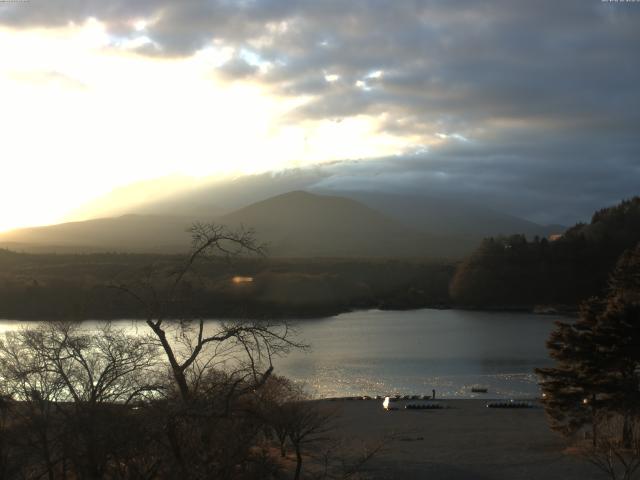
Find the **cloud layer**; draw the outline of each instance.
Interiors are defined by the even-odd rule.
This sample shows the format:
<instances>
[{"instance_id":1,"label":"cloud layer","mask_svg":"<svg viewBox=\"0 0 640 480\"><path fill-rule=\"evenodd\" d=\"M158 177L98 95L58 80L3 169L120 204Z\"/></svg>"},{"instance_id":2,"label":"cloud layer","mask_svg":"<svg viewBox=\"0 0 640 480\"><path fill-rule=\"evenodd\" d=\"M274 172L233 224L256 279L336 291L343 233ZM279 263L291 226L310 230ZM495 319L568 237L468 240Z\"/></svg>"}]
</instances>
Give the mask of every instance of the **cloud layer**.
<instances>
[{"instance_id":1,"label":"cloud layer","mask_svg":"<svg viewBox=\"0 0 640 480\"><path fill-rule=\"evenodd\" d=\"M226 49L232 53L229 62L211 68L224 80L257 82L279 95L309 98L285 119L292 123L321 119L341 120L364 115L377 118L379 131L412 139L417 153L373 161L341 164L340 174L325 181L373 189L384 179L385 189L393 187L450 194L485 202L536 221L569 221L595 208L640 192L640 54L640 4L578 0L494 1L343 0L220 0L216 1L120 0L62 0L44 3L11 3L0 6L0 23L13 28L59 28L96 17L114 38L134 40L144 34L152 42L140 42L139 55L166 57L189 57L204 49Z\"/></svg>"}]
</instances>

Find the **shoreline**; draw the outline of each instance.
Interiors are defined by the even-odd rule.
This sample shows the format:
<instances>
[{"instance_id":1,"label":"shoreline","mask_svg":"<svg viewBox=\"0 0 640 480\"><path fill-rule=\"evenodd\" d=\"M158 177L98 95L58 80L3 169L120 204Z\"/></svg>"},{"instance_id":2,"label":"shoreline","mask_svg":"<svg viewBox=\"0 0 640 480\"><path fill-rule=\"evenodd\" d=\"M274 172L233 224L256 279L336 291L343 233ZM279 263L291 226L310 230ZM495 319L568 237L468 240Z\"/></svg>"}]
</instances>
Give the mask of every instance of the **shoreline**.
<instances>
[{"instance_id":1,"label":"shoreline","mask_svg":"<svg viewBox=\"0 0 640 480\"><path fill-rule=\"evenodd\" d=\"M570 479L595 480L603 478L601 472L582 458L565 453L567 445L561 437L549 429L544 410L537 401L535 408L486 408L484 399L435 399L441 403L446 404L447 408L439 409L385 411L377 401L322 401L322 405L337 412L337 435L345 440L350 451L361 451L367 445L384 444L383 450L367 465L368 478L376 479L433 480L539 480L563 480Z\"/></svg>"},{"instance_id":2,"label":"shoreline","mask_svg":"<svg viewBox=\"0 0 640 480\"><path fill-rule=\"evenodd\" d=\"M399 398L389 395L393 402L403 405L414 402L430 402L451 403L468 401L481 402L503 402L511 400L517 402L529 402L533 404L533 408L542 408L540 402L541 398L528 396L507 398L499 397L493 397L489 396L480 398L476 397L471 397L467 398L463 397L454 398L446 397L441 398L436 395L436 399L430 398L424 398L425 396L419 395L420 398L404 398L404 395ZM385 397L381 396L373 397L365 395L361 396L343 396L331 397L313 398L308 401L317 402L349 402L373 404L378 403L382 409L382 403Z\"/></svg>"},{"instance_id":3,"label":"shoreline","mask_svg":"<svg viewBox=\"0 0 640 480\"><path fill-rule=\"evenodd\" d=\"M569 308L557 308L549 306L542 309L538 306L530 307L484 307L434 304L425 306L402 308L386 308L382 306L375 306L360 308L332 309L310 312L293 312L289 314L270 316L263 315L259 316L251 315L231 315L227 314L213 315L203 320L217 320L216 316L231 320L243 319L257 321L262 320L266 321L275 320L289 321L294 320L304 321L309 320L318 320L333 317L344 314L370 311L393 312L401 312L425 310L455 310L475 312L499 313L529 314L543 317L550 316L559 316L574 317L578 314L577 309ZM0 322L43 322L56 321L89 322L94 321L98 322L139 321L145 321L147 318L132 316L128 317L116 316L93 316L89 318L81 317L66 317L56 316L45 318L26 316L0 314ZM166 319L175 321L180 319ZM193 321L200 320L194 317Z\"/></svg>"}]
</instances>

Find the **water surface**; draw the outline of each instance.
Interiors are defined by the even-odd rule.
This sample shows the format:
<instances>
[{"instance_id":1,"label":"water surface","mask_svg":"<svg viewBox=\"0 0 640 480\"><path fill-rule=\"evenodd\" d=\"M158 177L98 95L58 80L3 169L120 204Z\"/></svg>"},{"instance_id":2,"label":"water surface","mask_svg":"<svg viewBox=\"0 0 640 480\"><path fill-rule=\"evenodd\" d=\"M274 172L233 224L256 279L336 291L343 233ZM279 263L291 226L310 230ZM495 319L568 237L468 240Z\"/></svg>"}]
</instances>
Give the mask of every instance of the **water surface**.
<instances>
[{"instance_id":1,"label":"water surface","mask_svg":"<svg viewBox=\"0 0 640 480\"><path fill-rule=\"evenodd\" d=\"M322 319L294 322L299 339L311 345L310 352L296 352L275 361L276 372L303 383L312 394L318 397L403 394L430 394L434 388L438 397L455 398L471 398L484 395L471 393L471 386L485 386L489 392L484 396L494 398L534 397L539 394L534 368L551 364L545 346L554 321L564 317L513 313L423 309L410 311L358 311ZM134 331L146 331L145 323L121 320L118 324ZM0 332L17 329L24 322L0 320ZM211 320L208 327L215 328L216 321ZM98 322L86 322L87 329Z\"/></svg>"},{"instance_id":2,"label":"water surface","mask_svg":"<svg viewBox=\"0 0 640 480\"><path fill-rule=\"evenodd\" d=\"M488 387L488 396L495 398L531 397L540 394L533 368L551 364L545 345L555 320L564 319L559 317L514 313L422 309L410 311L363 311L344 314L329 318L298 324L301 336L312 344L312 352L305 354L297 352L278 362L282 372L291 377L305 382L310 390L323 397L341 395L430 394L434 388L438 396L452 398L471 398L479 396L470 392L472 386Z\"/></svg>"}]
</instances>

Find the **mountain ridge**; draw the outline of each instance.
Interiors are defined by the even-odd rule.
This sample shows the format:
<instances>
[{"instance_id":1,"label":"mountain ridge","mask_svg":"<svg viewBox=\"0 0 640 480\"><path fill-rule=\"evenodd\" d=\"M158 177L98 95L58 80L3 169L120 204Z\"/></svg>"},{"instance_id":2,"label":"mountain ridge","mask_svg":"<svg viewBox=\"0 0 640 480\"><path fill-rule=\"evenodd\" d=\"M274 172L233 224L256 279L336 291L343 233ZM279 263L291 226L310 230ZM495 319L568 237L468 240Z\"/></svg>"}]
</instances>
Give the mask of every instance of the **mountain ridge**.
<instances>
[{"instance_id":1,"label":"mountain ridge","mask_svg":"<svg viewBox=\"0 0 640 480\"><path fill-rule=\"evenodd\" d=\"M478 234L478 225L487 219L477 212L475 224L469 226L467 206L448 206L433 199L418 197L364 194L348 196L323 194L297 189L261 200L223 215L216 215L220 210L213 210L211 215L140 214L131 213L118 216L63 223L55 225L18 229L0 234L0 246L28 251L71 251L75 247L80 251L116 251L136 253L178 253L187 251L190 245L190 237L186 232L189 226L198 221L221 223L233 228L243 226L257 230L258 241L270 244L270 254L279 257L436 257L457 258L471 252L480 240L499 228L494 226ZM530 222L506 216L517 231L531 235L539 226Z\"/></svg>"},{"instance_id":2,"label":"mountain ridge","mask_svg":"<svg viewBox=\"0 0 640 480\"><path fill-rule=\"evenodd\" d=\"M113 193L114 207L110 215L127 213L150 214L170 214L197 217L223 216L258 202L292 191L305 191L316 194L351 198L379 211L411 228L437 235L467 236L467 242L480 240L486 236L507 235L518 233L543 236L564 231L566 227L540 225L520 217L455 197L432 194L428 192L405 191L389 188L379 190L361 190L349 189L348 182L334 183L331 166L311 168L302 168L223 179L205 179L192 182L189 187L183 182L183 189L170 189L162 188L167 182L161 178L152 189L147 183L139 185L141 191L151 188L153 194L137 195L145 198L144 202L131 202L127 208L121 194ZM97 202L95 211L102 213L106 211L103 207L110 204L108 195ZM81 217L86 219L91 206L84 206Z\"/></svg>"},{"instance_id":3,"label":"mountain ridge","mask_svg":"<svg viewBox=\"0 0 640 480\"><path fill-rule=\"evenodd\" d=\"M204 219L196 217L127 214L121 216L13 230L0 235L0 246L20 244L25 251L32 247L45 252L47 244L66 251L75 246L82 250L177 253L189 249L190 237L184 232L195 221L211 221L225 224L232 228L242 225L257 230L258 241L271 244L271 255L286 257L318 257L447 256L460 254L448 239L441 239L415 231L354 200L299 191L293 191L258 202L221 217Z\"/></svg>"}]
</instances>

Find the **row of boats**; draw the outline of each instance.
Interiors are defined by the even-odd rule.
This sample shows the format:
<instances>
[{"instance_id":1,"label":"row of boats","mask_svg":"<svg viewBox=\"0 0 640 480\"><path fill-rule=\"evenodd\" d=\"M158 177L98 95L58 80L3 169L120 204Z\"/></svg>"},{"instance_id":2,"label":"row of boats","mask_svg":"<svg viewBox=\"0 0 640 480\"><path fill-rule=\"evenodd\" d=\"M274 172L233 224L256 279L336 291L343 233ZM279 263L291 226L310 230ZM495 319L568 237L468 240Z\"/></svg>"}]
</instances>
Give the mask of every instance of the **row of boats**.
<instances>
[{"instance_id":1,"label":"row of boats","mask_svg":"<svg viewBox=\"0 0 640 480\"><path fill-rule=\"evenodd\" d=\"M328 399L333 401L342 400L348 400L352 401L359 400L383 400L386 398L390 398L394 401L399 400L429 400L433 398L428 395L396 395L388 397L380 395L372 396L366 395L361 396L337 397Z\"/></svg>"},{"instance_id":2,"label":"row of boats","mask_svg":"<svg viewBox=\"0 0 640 480\"><path fill-rule=\"evenodd\" d=\"M520 401L510 400L508 401L496 401L487 403L486 406L488 408L508 408L517 409L528 408L532 408L535 406L531 402L525 401Z\"/></svg>"},{"instance_id":3,"label":"row of boats","mask_svg":"<svg viewBox=\"0 0 640 480\"><path fill-rule=\"evenodd\" d=\"M391 396L386 397L381 395L371 396L367 395L359 396L347 397L342 399L351 400L383 400L388 397L392 401L397 400L431 400L435 399L435 390L432 395L400 395L398 394ZM471 388L471 393L488 393L488 389L485 387L481 387L475 386ZM337 400L340 398L335 398L331 400Z\"/></svg>"},{"instance_id":4,"label":"row of boats","mask_svg":"<svg viewBox=\"0 0 640 480\"><path fill-rule=\"evenodd\" d=\"M504 409L519 409L534 408L534 404L528 401L512 400L501 400L488 402L486 405L487 408ZM407 403L404 405L404 409L409 410L434 410L447 408L446 406L440 403L432 401L426 401L428 402L412 403ZM388 411L391 410L399 410L398 403L399 400L403 400L403 398L389 397L385 397L382 404L383 408ZM430 400L430 396L429 398L424 398L424 400ZM415 400L420 400L419 398L415 398Z\"/></svg>"},{"instance_id":5,"label":"row of boats","mask_svg":"<svg viewBox=\"0 0 640 480\"><path fill-rule=\"evenodd\" d=\"M429 402L431 403L415 404L408 404L403 407L407 410L428 410L441 409L445 408L443 404L437 403Z\"/></svg>"},{"instance_id":6,"label":"row of boats","mask_svg":"<svg viewBox=\"0 0 640 480\"><path fill-rule=\"evenodd\" d=\"M431 397L426 395L421 397L416 395L409 398L404 398L399 396L393 397L385 397L383 401L382 405L385 410L399 410L398 403L401 400L429 400L419 403L408 403L404 405L404 409L409 410L425 410L442 409L446 407L440 403L431 401Z\"/></svg>"},{"instance_id":7,"label":"row of boats","mask_svg":"<svg viewBox=\"0 0 640 480\"><path fill-rule=\"evenodd\" d=\"M418 401L418 403L404 403L404 409L409 410L425 410L442 409L446 407L443 404L434 402L435 396L435 390L432 395L403 395L383 396L379 395L373 396L364 395L364 396L347 397L346 400L382 400L384 409L389 410L398 410L397 401ZM514 400L498 400L486 403L487 408L517 409L534 408L534 406L531 402ZM471 393L480 393L484 394L488 393L487 387L475 386L471 388Z\"/></svg>"}]
</instances>

